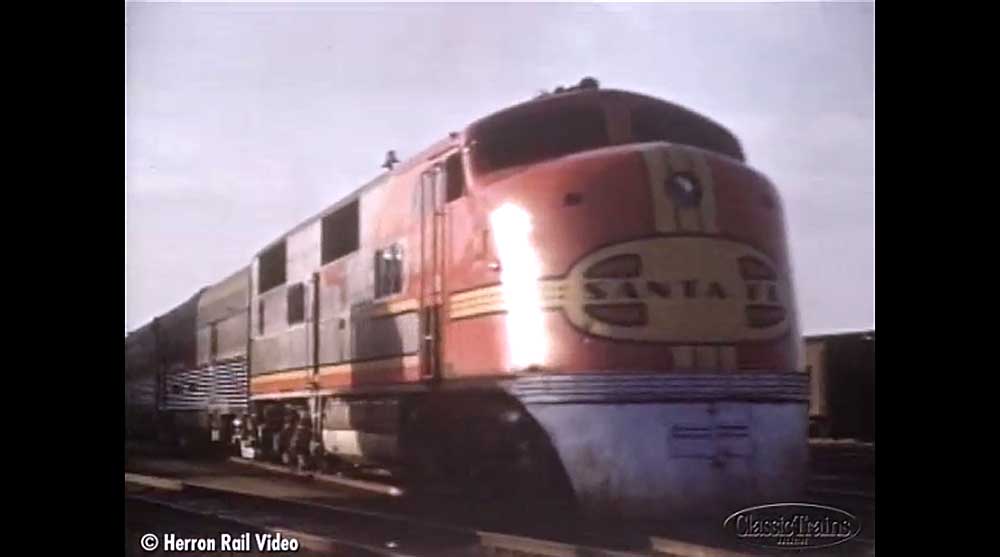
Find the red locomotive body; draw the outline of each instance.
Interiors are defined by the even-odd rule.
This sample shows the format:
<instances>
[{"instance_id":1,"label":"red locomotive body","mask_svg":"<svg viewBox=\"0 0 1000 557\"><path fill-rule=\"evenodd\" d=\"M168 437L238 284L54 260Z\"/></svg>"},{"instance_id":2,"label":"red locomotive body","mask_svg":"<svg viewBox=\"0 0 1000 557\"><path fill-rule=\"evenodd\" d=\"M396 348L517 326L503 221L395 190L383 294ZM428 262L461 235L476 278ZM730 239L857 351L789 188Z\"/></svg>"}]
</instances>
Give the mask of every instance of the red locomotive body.
<instances>
[{"instance_id":1,"label":"red locomotive body","mask_svg":"<svg viewBox=\"0 0 1000 557\"><path fill-rule=\"evenodd\" d=\"M720 125L675 105L633 93L583 87L542 97L486 117L387 172L340 203L291 231L257 256L250 267L250 401L258 419L257 446L276 454L299 453L303 462L337 458L397 463L404 470L469 479L506 477L523 486L532 478L596 511L646 517L717 516L748 504L794 497L803 484L807 437L806 376L800 371L800 342L781 202L769 180L745 164L739 142ZM296 443L275 424L291 410L307 443Z\"/></svg>"}]
</instances>

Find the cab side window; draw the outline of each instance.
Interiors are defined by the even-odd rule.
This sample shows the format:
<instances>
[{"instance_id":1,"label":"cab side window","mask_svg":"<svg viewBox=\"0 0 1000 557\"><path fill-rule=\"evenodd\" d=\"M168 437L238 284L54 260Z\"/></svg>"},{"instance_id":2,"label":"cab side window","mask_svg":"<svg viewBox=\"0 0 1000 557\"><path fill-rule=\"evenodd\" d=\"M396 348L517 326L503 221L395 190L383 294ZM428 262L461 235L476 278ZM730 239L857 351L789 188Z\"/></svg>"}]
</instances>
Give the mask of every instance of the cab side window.
<instances>
[{"instance_id":1,"label":"cab side window","mask_svg":"<svg viewBox=\"0 0 1000 557\"><path fill-rule=\"evenodd\" d=\"M403 286L403 249L398 243L384 249L376 250L374 257L375 298L379 298L400 293Z\"/></svg>"},{"instance_id":2,"label":"cab side window","mask_svg":"<svg viewBox=\"0 0 1000 557\"><path fill-rule=\"evenodd\" d=\"M358 200L354 200L336 211L323 217L321 232L321 261L324 265L356 251L359 247L359 207Z\"/></svg>"},{"instance_id":3,"label":"cab side window","mask_svg":"<svg viewBox=\"0 0 1000 557\"><path fill-rule=\"evenodd\" d=\"M455 153L446 159L444 166L446 181L446 201L450 202L461 197L465 191L465 184L464 173L462 164L461 153Z\"/></svg>"},{"instance_id":4,"label":"cab side window","mask_svg":"<svg viewBox=\"0 0 1000 557\"><path fill-rule=\"evenodd\" d=\"M285 283L286 281L286 243L283 238L282 240L262 253L259 258L258 279L258 294L261 294Z\"/></svg>"},{"instance_id":5,"label":"cab side window","mask_svg":"<svg viewBox=\"0 0 1000 557\"><path fill-rule=\"evenodd\" d=\"M300 323L304 321L305 315L305 289L303 283L297 283L287 288L287 321L289 325Z\"/></svg>"}]
</instances>

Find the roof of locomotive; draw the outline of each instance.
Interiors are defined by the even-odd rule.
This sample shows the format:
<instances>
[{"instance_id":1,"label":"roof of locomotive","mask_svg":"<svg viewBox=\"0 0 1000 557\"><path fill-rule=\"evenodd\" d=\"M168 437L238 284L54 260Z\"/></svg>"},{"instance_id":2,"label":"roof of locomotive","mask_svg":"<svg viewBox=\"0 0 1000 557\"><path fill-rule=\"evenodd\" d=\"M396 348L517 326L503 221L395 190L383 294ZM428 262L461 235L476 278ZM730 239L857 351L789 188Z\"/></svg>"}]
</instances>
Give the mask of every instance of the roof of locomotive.
<instances>
[{"instance_id":1,"label":"roof of locomotive","mask_svg":"<svg viewBox=\"0 0 1000 557\"><path fill-rule=\"evenodd\" d=\"M199 306L207 302L211 302L225 295L235 288L237 290L244 290L249 291L249 283L247 276L250 266L244 265L236 271L216 282L203 288L200 294L198 302Z\"/></svg>"},{"instance_id":2,"label":"roof of locomotive","mask_svg":"<svg viewBox=\"0 0 1000 557\"><path fill-rule=\"evenodd\" d=\"M386 182L393 176L405 173L423 161L435 157L460 145L460 134L453 133L446 137L436 142L429 147L397 164L393 169L382 173L360 187L354 190L323 210L302 221L267 244L255 253L254 258L258 257L264 252L273 247L284 239L309 225L359 198L361 194Z\"/></svg>"},{"instance_id":3,"label":"roof of locomotive","mask_svg":"<svg viewBox=\"0 0 1000 557\"><path fill-rule=\"evenodd\" d=\"M474 121L459 132L453 132L423 150L399 163L391 170L382 173L329 206L283 233L264 246L253 255L254 259L292 234L359 198L361 194L386 182L393 176L405 173L420 163L464 144L484 124L504 117L569 103L594 103L610 99L615 99L629 105L658 104L691 117L727 135L742 152L739 142L727 128L705 116L679 105L650 96L623 90L573 87L562 91L547 93L526 101L501 109ZM197 299L207 290L218 286L249 269L245 266L217 282L202 288L192 297L156 318L168 317ZM132 332L138 332L142 327Z\"/></svg>"},{"instance_id":4,"label":"roof of locomotive","mask_svg":"<svg viewBox=\"0 0 1000 557\"><path fill-rule=\"evenodd\" d=\"M190 312L193 308L196 313L203 297L207 295L211 296L214 292L223 287L228 283L247 273L250 265L245 265L220 280L198 289L194 295L188 297L183 301L173 306L164 312L155 316L151 320L136 328L126 333L126 343L131 338L151 333L155 322L165 322L169 323L185 312ZM249 290L248 283L245 289Z\"/></svg>"},{"instance_id":5,"label":"roof of locomotive","mask_svg":"<svg viewBox=\"0 0 1000 557\"><path fill-rule=\"evenodd\" d=\"M397 164L393 169L380 174L365 184L309 218L305 219L264 246L254 254L255 258L276 245L289 236L300 231L305 227L355 200L363 193L388 181L391 177L405 173L421 163L466 144L468 138L473 136L482 125L500 118L525 112L539 110L567 103L595 103L611 99L617 100L631 106L657 104L697 120L725 135L730 139L742 155L742 149L737 138L724 126L705 116L679 105L646 95L623 90L591 88L571 88L558 92L544 94L535 98L496 111L474 121L459 132L453 132L414 155L407 158Z\"/></svg>"},{"instance_id":6,"label":"roof of locomotive","mask_svg":"<svg viewBox=\"0 0 1000 557\"><path fill-rule=\"evenodd\" d=\"M738 152L742 161L745 157L740 142L730 130L718 122L702 114L675 103L647 95L624 90L589 88L572 88L566 91L546 94L495 112L475 121L464 130L464 137L474 137L477 131L486 124L506 117L535 111L539 111L559 105L572 104L594 104L611 100L625 105L630 108L657 105L689 118L726 136Z\"/></svg>"}]
</instances>

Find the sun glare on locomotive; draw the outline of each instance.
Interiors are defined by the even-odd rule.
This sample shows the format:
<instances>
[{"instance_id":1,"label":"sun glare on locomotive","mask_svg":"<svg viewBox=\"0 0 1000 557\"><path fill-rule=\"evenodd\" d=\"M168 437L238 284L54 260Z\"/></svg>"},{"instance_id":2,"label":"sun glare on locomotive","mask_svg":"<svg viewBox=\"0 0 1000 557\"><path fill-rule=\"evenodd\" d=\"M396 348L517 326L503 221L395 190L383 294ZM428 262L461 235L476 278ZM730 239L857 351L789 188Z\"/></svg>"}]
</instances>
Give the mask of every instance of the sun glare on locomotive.
<instances>
[{"instance_id":1,"label":"sun glare on locomotive","mask_svg":"<svg viewBox=\"0 0 1000 557\"><path fill-rule=\"evenodd\" d=\"M531 240L532 226L531 215L521 207L508 203L490 213L490 220L501 265L501 289L505 307L507 311L506 322L510 366L514 371L544 365L548 347L548 339L544 324L540 279L541 275L541 264L536 250Z\"/></svg>"}]
</instances>

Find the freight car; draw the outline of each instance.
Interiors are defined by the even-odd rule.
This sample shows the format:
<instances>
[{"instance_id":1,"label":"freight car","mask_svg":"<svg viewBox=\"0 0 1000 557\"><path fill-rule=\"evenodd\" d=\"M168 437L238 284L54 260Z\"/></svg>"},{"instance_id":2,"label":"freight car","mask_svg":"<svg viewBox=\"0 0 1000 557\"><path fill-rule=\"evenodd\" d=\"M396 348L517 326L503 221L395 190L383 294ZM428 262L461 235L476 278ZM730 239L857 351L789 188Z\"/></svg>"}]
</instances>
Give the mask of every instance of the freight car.
<instances>
[{"instance_id":1,"label":"freight car","mask_svg":"<svg viewBox=\"0 0 1000 557\"><path fill-rule=\"evenodd\" d=\"M739 141L721 125L680 106L636 93L602 89L589 79L484 117L400 164L390 151L387 171L331 207L277 238L231 279L232 294L201 293L171 323L157 326L159 342L180 334L184 350L158 356L161 415L188 389L181 378L202 377L208 386L249 372L248 412L234 421L242 450L253 456L320 468L334 462L379 462L416 476L571 497L589 511L639 517L715 517L753 503L794 499L802 490L807 457L808 385L803 366L782 206L773 184L746 163ZM231 333L218 322L224 297L233 333L247 323L245 344L230 336L235 372L213 365L212 334ZM207 408L207 398L191 396L182 408ZM142 354L140 329L133 354Z\"/></svg>"},{"instance_id":2,"label":"freight car","mask_svg":"<svg viewBox=\"0 0 1000 557\"><path fill-rule=\"evenodd\" d=\"M807 371L810 377L810 433L812 437L823 438L852 439L868 442L874 442L874 432L875 330L819 335L809 335L805 337Z\"/></svg>"}]
</instances>

